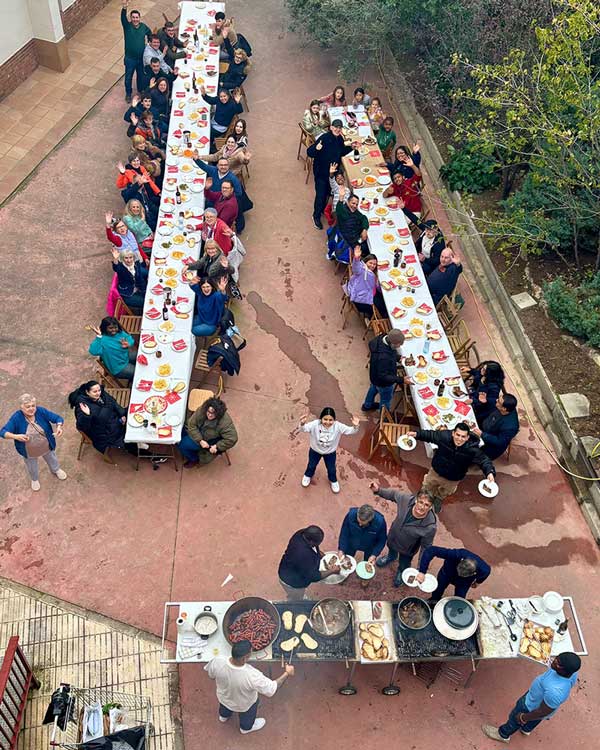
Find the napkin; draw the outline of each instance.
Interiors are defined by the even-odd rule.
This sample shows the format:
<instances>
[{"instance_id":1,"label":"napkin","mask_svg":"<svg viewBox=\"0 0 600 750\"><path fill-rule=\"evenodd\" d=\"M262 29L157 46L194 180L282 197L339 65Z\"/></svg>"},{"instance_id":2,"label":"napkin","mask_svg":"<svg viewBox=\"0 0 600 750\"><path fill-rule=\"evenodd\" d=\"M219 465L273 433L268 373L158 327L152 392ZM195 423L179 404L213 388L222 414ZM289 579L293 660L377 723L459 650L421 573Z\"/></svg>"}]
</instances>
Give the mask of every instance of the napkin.
<instances>
[{"instance_id":1,"label":"napkin","mask_svg":"<svg viewBox=\"0 0 600 750\"><path fill-rule=\"evenodd\" d=\"M470 411L470 406L461 401L455 400L455 407L454 411L462 415L462 416L466 416Z\"/></svg>"},{"instance_id":2,"label":"napkin","mask_svg":"<svg viewBox=\"0 0 600 750\"><path fill-rule=\"evenodd\" d=\"M153 289L151 290L154 293L152 294L159 295L164 293L164 291L163 287L159 284L158 284L151 288Z\"/></svg>"},{"instance_id":3,"label":"napkin","mask_svg":"<svg viewBox=\"0 0 600 750\"><path fill-rule=\"evenodd\" d=\"M170 173L178 173L179 169L177 165L168 165L167 167L167 171Z\"/></svg>"},{"instance_id":4,"label":"napkin","mask_svg":"<svg viewBox=\"0 0 600 750\"><path fill-rule=\"evenodd\" d=\"M148 365L148 360L146 356L141 353L137 355L136 361L141 364L144 365Z\"/></svg>"},{"instance_id":5,"label":"napkin","mask_svg":"<svg viewBox=\"0 0 600 750\"><path fill-rule=\"evenodd\" d=\"M185 340L184 339L180 339L172 342L172 347L175 351L180 352L185 351L187 348L187 344Z\"/></svg>"},{"instance_id":6,"label":"napkin","mask_svg":"<svg viewBox=\"0 0 600 750\"><path fill-rule=\"evenodd\" d=\"M210 142L209 141L210 139L205 136L203 136L197 140L203 145L205 145Z\"/></svg>"},{"instance_id":7,"label":"napkin","mask_svg":"<svg viewBox=\"0 0 600 750\"><path fill-rule=\"evenodd\" d=\"M380 151L378 150L372 150L369 152L369 156L376 158L380 156Z\"/></svg>"},{"instance_id":8,"label":"napkin","mask_svg":"<svg viewBox=\"0 0 600 750\"><path fill-rule=\"evenodd\" d=\"M138 404L130 403L129 408L129 413L133 414L134 413L138 413L144 410L144 404Z\"/></svg>"},{"instance_id":9,"label":"napkin","mask_svg":"<svg viewBox=\"0 0 600 750\"><path fill-rule=\"evenodd\" d=\"M433 391L427 386L426 387L419 389L418 392L419 396L424 399L429 399L433 397L434 395Z\"/></svg>"},{"instance_id":10,"label":"napkin","mask_svg":"<svg viewBox=\"0 0 600 750\"><path fill-rule=\"evenodd\" d=\"M173 113L175 116L182 117L184 116L184 111L179 109L177 109L173 111Z\"/></svg>"},{"instance_id":11,"label":"napkin","mask_svg":"<svg viewBox=\"0 0 600 750\"><path fill-rule=\"evenodd\" d=\"M406 263L414 263L418 260L414 254L409 254L411 255L404 255L403 258Z\"/></svg>"},{"instance_id":12,"label":"napkin","mask_svg":"<svg viewBox=\"0 0 600 750\"><path fill-rule=\"evenodd\" d=\"M433 361L436 362L443 362L447 360L448 356L443 350L439 350L441 351L433 352L432 357Z\"/></svg>"},{"instance_id":13,"label":"napkin","mask_svg":"<svg viewBox=\"0 0 600 750\"><path fill-rule=\"evenodd\" d=\"M157 432L157 436L164 439L172 437L172 427L169 425L165 425L167 426L162 426L158 428Z\"/></svg>"},{"instance_id":14,"label":"napkin","mask_svg":"<svg viewBox=\"0 0 600 750\"><path fill-rule=\"evenodd\" d=\"M136 390L147 392L151 390L153 383L153 381L149 380L143 380L143 379L138 382L136 386Z\"/></svg>"},{"instance_id":15,"label":"napkin","mask_svg":"<svg viewBox=\"0 0 600 750\"><path fill-rule=\"evenodd\" d=\"M173 391L169 391L165 396L164 398L166 399L169 404L173 404L180 400L181 400L181 398L179 394Z\"/></svg>"},{"instance_id":16,"label":"napkin","mask_svg":"<svg viewBox=\"0 0 600 750\"><path fill-rule=\"evenodd\" d=\"M435 416L439 414L439 410L432 404L430 404L424 408L423 409L423 413L424 413L429 416Z\"/></svg>"},{"instance_id":17,"label":"napkin","mask_svg":"<svg viewBox=\"0 0 600 750\"><path fill-rule=\"evenodd\" d=\"M421 286L422 282L420 280L417 276L413 276L408 278L408 282L411 287L416 287L414 288Z\"/></svg>"}]
</instances>

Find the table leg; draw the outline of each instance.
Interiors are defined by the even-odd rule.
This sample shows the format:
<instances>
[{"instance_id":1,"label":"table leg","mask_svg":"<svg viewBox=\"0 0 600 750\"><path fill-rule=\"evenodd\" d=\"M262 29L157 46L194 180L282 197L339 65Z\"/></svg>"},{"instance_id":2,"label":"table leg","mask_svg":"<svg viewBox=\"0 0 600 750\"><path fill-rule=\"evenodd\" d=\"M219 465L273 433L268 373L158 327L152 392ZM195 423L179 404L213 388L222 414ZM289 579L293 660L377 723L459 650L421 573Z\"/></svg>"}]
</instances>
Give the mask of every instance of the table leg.
<instances>
[{"instance_id":1,"label":"table leg","mask_svg":"<svg viewBox=\"0 0 600 750\"><path fill-rule=\"evenodd\" d=\"M389 696L398 695L400 692L400 688L396 685L394 683L398 667L398 662L394 662L389 684L385 687L381 691L383 695Z\"/></svg>"},{"instance_id":2,"label":"table leg","mask_svg":"<svg viewBox=\"0 0 600 750\"><path fill-rule=\"evenodd\" d=\"M337 691L342 695L354 695L357 693L357 689L352 685L352 681L356 667L357 663L358 662L354 661L350 669L348 678L346 684Z\"/></svg>"}]
</instances>

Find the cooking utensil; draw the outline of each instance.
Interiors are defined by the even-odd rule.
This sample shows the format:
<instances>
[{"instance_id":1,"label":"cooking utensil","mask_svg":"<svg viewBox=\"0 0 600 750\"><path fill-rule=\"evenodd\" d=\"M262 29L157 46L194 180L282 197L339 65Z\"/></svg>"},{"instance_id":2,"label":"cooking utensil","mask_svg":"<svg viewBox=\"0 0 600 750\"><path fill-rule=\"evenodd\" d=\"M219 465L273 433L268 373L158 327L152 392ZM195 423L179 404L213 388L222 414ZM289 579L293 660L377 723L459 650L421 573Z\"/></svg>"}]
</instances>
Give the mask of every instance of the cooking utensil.
<instances>
[{"instance_id":1,"label":"cooking utensil","mask_svg":"<svg viewBox=\"0 0 600 750\"><path fill-rule=\"evenodd\" d=\"M465 599L458 597L445 597L436 604L433 611L433 623L437 630L448 639L458 641L466 640L472 636L478 628L479 620L479 614L473 605Z\"/></svg>"},{"instance_id":2,"label":"cooking utensil","mask_svg":"<svg viewBox=\"0 0 600 750\"><path fill-rule=\"evenodd\" d=\"M317 608L320 615L322 619L327 635L331 635L330 629L329 628L324 614L321 605L319 604Z\"/></svg>"},{"instance_id":3,"label":"cooking utensil","mask_svg":"<svg viewBox=\"0 0 600 750\"><path fill-rule=\"evenodd\" d=\"M507 616L502 609L498 606L492 605L495 610L499 612L502 616L509 631L511 641L515 642L519 639L516 634L514 634L510 626L511 624Z\"/></svg>"},{"instance_id":4,"label":"cooking utensil","mask_svg":"<svg viewBox=\"0 0 600 750\"><path fill-rule=\"evenodd\" d=\"M262 609L269 615L275 624L275 629L272 637L268 644L263 648L267 648L277 637L281 628L281 619L278 611L273 604L269 601L260 597L244 597L232 603L224 615L222 622L222 631L229 645L233 643L230 638L229 629L234 620L240 615L252 609ZM259 651L264 649L256 649Z\"/></svg>"},{"instance_id":5,"label":"cooking utensil","mask_svg":"<svg viewBox=\"0 0 600 750\"><path fill-rule=\"evenodd\" d=\"M563 609L564 603L562 595L554 591L549 591L544 594L542 598L545 611L550 614L559 614Z\"/></svg>"},{"instance_id":6,"label":"cooking utensil","mask_svg":"<svg viewBox=\"0 0 600 750\"><path fill-rule=\"evenodd\" d=\"M428 626L432 618L432 612L428 602L418 597L410 596L402 599L397 606L397 614L399 622L402 628L409 630L417 631L422 630ZM407 613L411 611L415 613L415 617L409 618ZM412 619L415 624L411 624L406 620ZM418 613L422 616L417 617Z\"/></svg>"},{"instance_id":7,"label":"cooking utensil","mask_svg":"<svg viewBox=\"0 0 600 750\"><path fill-rule=\"evenodd\" d=\"M348 628L352 619L352 612L349 603L335 598L326 598L316 603L310 614L309 620L312 628L323 637L334 638L341 636Z\"/></svg>"},{"instance_id":8,"label":"cooking utensil","mask_svg":"<svg viewBox=\"0 0 600 750\"><path fill-rule=\"evenodd\" d=\"M212 607L210 605L206 605L203 610L195 619L193 625L195 632L199 635L202 640L206 640L215 633L218 631L218 620L216 616L212 611ZM200 621L209 621L211 624L202 628L200 626ZM210 630L210 632L205 632L206 630Z\"/></svg>"}]
</instances>

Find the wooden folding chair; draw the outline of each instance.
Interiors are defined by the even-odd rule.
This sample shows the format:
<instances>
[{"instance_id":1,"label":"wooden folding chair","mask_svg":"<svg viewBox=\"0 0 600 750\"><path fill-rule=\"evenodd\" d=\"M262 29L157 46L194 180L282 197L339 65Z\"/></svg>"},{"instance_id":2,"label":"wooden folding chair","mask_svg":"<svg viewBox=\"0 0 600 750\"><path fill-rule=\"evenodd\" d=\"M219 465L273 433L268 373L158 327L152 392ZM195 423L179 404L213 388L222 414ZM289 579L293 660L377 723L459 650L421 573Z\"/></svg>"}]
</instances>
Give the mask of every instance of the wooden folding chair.
<instances>
[{"instance_id":1,"label":"wooden folding chair","mask_svg":"<svg viewBox=\"0 0 600 750\"><path fill-rule=\"evenodd\" d=\"M447 334L452 332L459 322L459 313L460 309L450 296L444 295L436 306L436 310L441 323Z\"/></svg>"},{"instance_id":2,"label":"wooden folding chair","mask_svg":"<svg viewBox=\"0 0 600 750\"><path fill-rule=\"evenodd\" d=\"M306 175L305 184L307 184L313 168L313 158L311 157L306 157L305 163Z\"/></svg>"},{"instance_id":3,"label":"wooden folding chair","mask_svg":"<svg viewBox=\"0 0 600 750\"><path fill-rule=\"evenodd\" d=\"M89 445L93 445L91 439L84 433L80 430L77 430L80 435L80 441L77 458L78 461L81 460L85 446ZM110 447L107 447L103 454L103 461L111 465L116 466L116 464L110 457Z\"/></svg>"},{"instance_id":4,"label":"wooden folding chair","mask_svg":"<svg viewBox=\"0 0 600 750\"><path fill-rule=\"evenodd\" d=\"M226 137L216 137L214 140L215 145L217 150L221 149L225 144L227 139Z\"/></svg>"},{"instance_id":5,"label":"wooden folding chair","mask_svg":"<svg viewBox=\"0 0 600 750\"><path fill-rule=\"evenodd\" d=\"M408 422L418 424L418 419L416 409L413 402L409 386L404 383L398 384L394 392L389 412L393 415L396 422L401 423ZM399 368L398 373L401 378L406 374L402 368Z\"/></svg>"},{"instance_id":6,"label":"wooden folding chair","mask_svg":"<svg viewBox=\"0 0 600 750\"><path fill-rule=\"evenodd\" d=\"M115 306L115 312L114 317L118 320L124 331L135 337L139 337L141 329L142 316L134 315L130 308L119 298Z\"/></svg>"},{"instance_id":7,"label":"wooden folding chair","mask_svg":"<svg viewBox=\"0 0 600 750\"><path fill-rule=\"evenodd\" d=\"M201 348L198 352L192 373L192 380L200 384L204 382L211 373L217 373L217 381L216 385L220 395L225 392L224 380L221 369L222 357L218 357L216 361L210 366L207 361L208 349L209 344L206 348Z\"/></svg>"},{"instance_id":8,"label":"wooden folding chair","mask_svg":"<svg viewBox=\"0 0 600 750\"><path fill-rule=\"evenodd\" d=\"M446 332L450 347L455 356L460 354L471 339L470 333L466 323L463 319L459 319L451 332Z\"/></svg>"},{"instance_id":9,"label":"wooden folding chair","mask_svg":"<svg viewBox=\"0 0 600 750\"><path fill-rule=\"evenodd\" d=\"M112 396L119 405L128 410L130 404L132 388L125 388L105 387L105 392Z\"/></svg>"},{"instance_id":10,"label":"wooden folding chair","mask_svg":"<svg viewBox=\"0 0 600 750\"><path fill-rule=\"evenodd\" d=\"M462 349L459 354L455 354L455 359L458 366L463 367L474 368L480 360L475 341L470 340Z\"/></svg>"},{"instance_id":11,"label":"wooden folding chair","mask_svg":"<svg viewBox=\"0 0 600 750\"><path fill-rule=\"evenodd\" d=\"M100 358L99 356L96 358L98 378L101 384L118 390L123 389L127 389L127 381L119 379L112 375Z\"/></svg>"},{"instance_id":12,"label":"wooden folding chair","mask_svg":"<svg viewBox=\"0 0 600 750\"><path fill-rule=\"evenodd\" d=\"M312 145L315 141L314 137L305 129L302 123L298 123L300 130L300 137L297 154L297 160L301 160L306 161L309 157L301 154L301 150L303 146L307 149Z\"/></svg>"},{"instance_id":13,"label":"wooden folding chair","mask_svg":"<svg viewBox=\"0 0 600 750\"><path fill-rule=\"evenodd\" d=\"M402 464L399 454L398 439L410 431L410 426L395 422L387 408L382 405L380 413L380 420L371 437L370 446L370 453L368 459L370 460L376 451L381 446L387 448L394 460L398 465Z\"/></svg>"},{"instance_id":14,"label":"wooden folding chair","mask_svg":"<svg viewBox=\"0 0 600 750\"><path fill-rule=\"evenodd\" d=\"M374 337L387 333L391 330L391 324L388 318L381 317L376 307L373 305L373 316L369 319L365 319L365 331L363 335L363 340L366 340L369 333L372 333Z\"/></svg>"},{"instance_id":15,"label":"wooden folding chair","mask_svg":"<svg viewBox=\"0 0 600 750\"><path fill-rule=\"evenodd\" d=\"M243 84L239 86L239 90L246 110L247 112L251 112L250 111L248 103L247 98Z\"/></svg>"}]
</instances>

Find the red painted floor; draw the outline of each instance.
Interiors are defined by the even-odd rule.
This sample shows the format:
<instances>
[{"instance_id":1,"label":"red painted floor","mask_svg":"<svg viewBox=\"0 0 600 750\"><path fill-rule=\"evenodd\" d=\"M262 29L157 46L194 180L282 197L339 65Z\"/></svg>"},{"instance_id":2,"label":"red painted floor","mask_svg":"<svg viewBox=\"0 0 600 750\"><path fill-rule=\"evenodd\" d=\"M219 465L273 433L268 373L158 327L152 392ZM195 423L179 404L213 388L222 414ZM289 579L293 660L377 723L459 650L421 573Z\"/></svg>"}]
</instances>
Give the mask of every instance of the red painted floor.
<instances>
[{"instance_id":1,"label":"red painted floor","mask_svg":"<svg viewBox=\"0 0 600 750\"><path fill-rule=\"evenodd\" d=\"M333 496L321 470L310 489L300 488L308 442L295 431L299 415L332 404L344 419L358 411L367 386L366 347L356 321L341 331L339 278L325 259L324 237L310 225L313 192L295 158L299 118L312 96L325 94L335 83L335 63L290 34L279 2L264 0L251 7L234 0L227 5L255 49L255 68L248 84L250 147L254 155L248 191L255 203L244 238L249 253L241 274L245 303L235 305L236 318L248 341L241 376L228 382L225 399L241 436L229 467L221 460L202 470L176 473L166 466L155 473L147 465L137 474L127 456L111 469L89 448L79 463L76 459L78 440L71 417L58 452L70 479L62 484L42 472L43 491L32 495L22 465L8 442L0 454L0 575L159 634L165 600L231 598L235 592L279 598L276 567L290 534L311 522L326 529L326 546L336 547L338 529L347 507L369 500L369 480L415 490L428 463L421 451L401 468L381 459L368 463L368 422L357 437L346 441L340 457L341 495ZM68 141L62 144L0 215L4 264L1 297L0 379L4 415L9 415L21 391L34 392L39 402L66 415L66 393L93 374L83 324L100 320L110 279L109 252L101 230L104 210L121 208L114 184L116 162L127 155L122 88L116 87ZM515 596L554 589L574 597L592 656L585 663L579 687L560 714L529 738L514 737L513 746L589 747L595 735L595 711L600 696L595 655L600 638L598 623L598 552L565 477L553 463L530 427L522 426L509 462L497 461L502 494L490 505L476 493L477 476L468 477L440 518L439 543L474 548L495 567L482 593ZM244 748L305 748L400 742L414 750L443 744L448 750L491 747L479 732L481 721L501 721L538 670L529 663L483 663L466 691L440 680L429 690L407 671L400 672L401 696L387 699L378 693L390 674L382 667L363 668L357 675L358 697L342 698L336 692L344 677L343 666L303 666L275 698L264 703L267 730L243 739ZM181 695L186 749L241 747L236 727L218 724L213 686L198 666L181 667ZM463 285L467 319L483 355L496 357L487 329L501 353L501 339L484 310L479 319L472 295ZM398 596L384 575L372 596ZM360 588L349 583L343 596L359 598ZM223 590L219 586L229 572L235 579ZM393 511L383 502L378 505L391 519ZM321 584L314 595L332 592Z\"/></svg>"}]
</instances>

